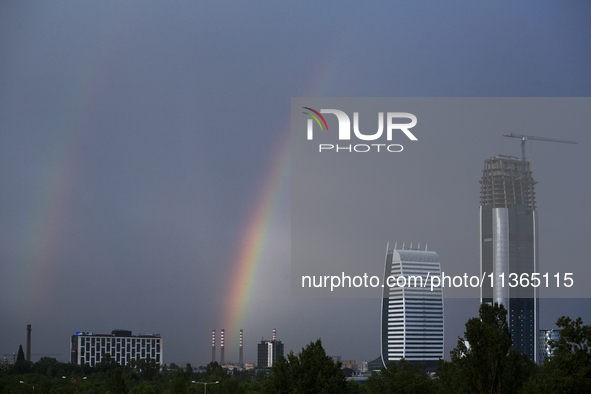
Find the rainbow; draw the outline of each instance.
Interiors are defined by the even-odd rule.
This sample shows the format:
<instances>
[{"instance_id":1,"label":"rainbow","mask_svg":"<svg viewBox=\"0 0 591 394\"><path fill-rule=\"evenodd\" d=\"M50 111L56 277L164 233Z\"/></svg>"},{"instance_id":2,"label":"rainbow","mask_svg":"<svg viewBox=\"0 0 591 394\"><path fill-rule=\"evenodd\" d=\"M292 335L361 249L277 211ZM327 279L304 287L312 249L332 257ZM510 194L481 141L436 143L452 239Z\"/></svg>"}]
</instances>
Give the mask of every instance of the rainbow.
<instances>
[{"instance_id":1,"label":"rainbow","mask_svg":"<svg viewBox=\"0 0 591 394\"><path fill-rule=\"evenodd\" d=\"M238 337L239 330L243 327L253 293L253 286L258 275L261 258L265 248L268 244L268 236L271 229L273 215L277 210L277 205L281 191L286 188L285 184L291 181L289 174L291 157L290 134L290 125L284 130L284 136L271 160L263 188L254 211L243 230L241 241L234 264L235 267L229 294L226 300L223 322L223 326L229 334L226 339L230 341ZM335 42L331 51L322 53L311 77L303 88L300 97L307 97L322 96L323 92L330 91L332 87L331 76L337 68L338 60L343 49L343 45ZM328 130L325 119L321 114L309 107L302 107L311 111L320 117ZM314 118L318 122L317 118L311 114L304 113ZM225 348L236 348L230 344Z\"/></svg>"},{"instance_id":2,"label":"rainbow","mask_svg":"<svg viewBox=\"0 0 591 394\"><path fill-rule=\"evenodd\" d=\"M53 150L48 150L48 157L44 163L37 200L26 221L24 235L19 246L19 271L14 284L14 303L16 308L28 310L36 314L48 313L49 309L45 307L53 298L56 287L55 283L61 271L60 263L64 253L64 230L70 218L69 206L79 179L79 169L83 164L83 154L79 149L90 135L86 132L96 120L102 105L107 102L107 93L104 89L105 81L110 79L111 65L116 57L121 34L125 33L122 29L129 28L129 24L122 24L121 20L132 14L132 9L127 5L113 12L113 17L99 34L100 39L97 51L82 59L84 64L77 78L70 81L69 95L63 97L65 110L54 114L54 118L48 122L47 134L53 135Z\"/></svg>"},{"instance_id":3,"label":"rainbow","mask_svg":"<svg viewBox=\"0 0 591 394\"><path fill-rule=\"evenodd\" d=\"M252 294L253 286L257 277L262 256L268 243L268 237L272 226L274 213L278 211L277 206L281 199L281 192L288 187L290 158L290 136L288 132L281 141L273 156L272 164L266 175L263 189L257 204L244 230L235 262L236 270L230 286L230 291L226 300L226 315L224 321L224 326L231 339L242 328Z\"/></svg>"}]
</instances>

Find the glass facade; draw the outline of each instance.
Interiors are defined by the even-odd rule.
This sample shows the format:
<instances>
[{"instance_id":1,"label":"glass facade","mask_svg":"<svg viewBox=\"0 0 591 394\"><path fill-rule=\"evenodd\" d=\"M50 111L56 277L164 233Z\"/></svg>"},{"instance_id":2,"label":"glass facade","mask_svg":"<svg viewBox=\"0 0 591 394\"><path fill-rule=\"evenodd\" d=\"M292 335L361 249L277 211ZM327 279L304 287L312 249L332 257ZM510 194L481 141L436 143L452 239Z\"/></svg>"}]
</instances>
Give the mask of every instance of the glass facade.
<instances>
[{"instance_id":1,"label":"glass facade","mask_svg":"<svg viewBox=\"0 0 591 394\"><path fill-rule=\"evenodd\" d=\"M561 337L561 330L557 329L540 329L539 332L539 351L538 364L543 364L547 358L553 356L553 349L550 344L550 341L559 341Z\"/></svg>"},{"instance_id":2,"label":"glass facade","mask_svg":"<svg viewBox=\"0 0 591 394\"><path fill-rule=\"evenodd\" d=\"M281 341L277 340L268 341L262 340L257 346L257 364L258 368L268 368L272 367L273 362L277 360L280 356L284 356L284 345Z\"/></svg>"},{"instance_id":3,"label":"glass facade","mask_svg":"<svg viewBox=\"0 0 591 394\"><path fill-rule=\"evenodd\" d=\"M111 358L122 365L127 365L133 359L140 359L149 357L162 365L162 338L157 334L148 334L132 337L131 332L127 331L116 330L111 334L97 334L86 332L77 333L71 337L71 353L70 362L78 364L88 364L94 366L101 361L105 354L109 354ZM123 337L118 337L121 333L125 333Z\"/></svg>"},{"instance_id":4,"label":"glass facade","mask_svg":"<svg viewBox=\"0 0 591 394\"><path fill-rule=\"evenodd\" d=\"M481 302L493 303L497 302L503 304L508 312L507 318L512 341L512 349L522 351L532 360L537 361L538 302L537 289L533 287L509 286L510 274L517 274L518 279L525 273L530 279L532 273L538 272L537 255L537 213L535 207L534 181L528 163L523 167L520 159L504 156L498 156L485 161L481 186L480 227L480 263L481 275L488 275L494 273L494 287L482 286L481 291ZM499 278L499 274L504 274L504 279Z\"/></svg>"},{"instance_id":5,"label":"glass facade","mask_svg":"<svg viewBox=\"0 0 591 394\"><path fill-rule=\"evenodd\" d=\"M406 286L385 286L382 301L381 352L381 357L384 366L391 361L398 361L402 358L414 364L424 363L428 372L435 372L437 365L437 361L444 356L444 323L442 289L438 287L431 291L429 277L435 275L441 275L439 259L435 252L412 250L389 250L386 255L384 283L399 284L406 282ZM404 277L397 282L396 278Z\"/></svg>"}]
</instances>

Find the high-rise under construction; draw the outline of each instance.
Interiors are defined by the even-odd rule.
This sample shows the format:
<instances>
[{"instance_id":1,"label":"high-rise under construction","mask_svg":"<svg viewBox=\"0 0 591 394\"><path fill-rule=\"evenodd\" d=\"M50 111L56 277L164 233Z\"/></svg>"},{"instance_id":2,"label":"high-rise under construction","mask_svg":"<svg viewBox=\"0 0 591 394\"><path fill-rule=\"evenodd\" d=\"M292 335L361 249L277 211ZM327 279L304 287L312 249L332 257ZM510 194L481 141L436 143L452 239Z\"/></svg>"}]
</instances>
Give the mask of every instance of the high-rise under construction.
<instances>
[{"instance_id":1,"label":"high-rise under construction","mask_svg":"<svg viewBox=\"0 0 591 394\"><path fill-rule=\"evenodd\" d=\"M480 263L481 275L494 273L493 288L486 286L481 287L481 302L502 303L508 311L507 319L512 340L512 348L521 351L534 361L537 359L538 303L537 289L533 287L509 286L511 275L518 280L525 274L531 279L531 274L538 272L538 246L537 217L534 186L536 183L532 177L530 163L521 158L501 155L485 160L480 189Z\"/></svg>"}]
</instances>

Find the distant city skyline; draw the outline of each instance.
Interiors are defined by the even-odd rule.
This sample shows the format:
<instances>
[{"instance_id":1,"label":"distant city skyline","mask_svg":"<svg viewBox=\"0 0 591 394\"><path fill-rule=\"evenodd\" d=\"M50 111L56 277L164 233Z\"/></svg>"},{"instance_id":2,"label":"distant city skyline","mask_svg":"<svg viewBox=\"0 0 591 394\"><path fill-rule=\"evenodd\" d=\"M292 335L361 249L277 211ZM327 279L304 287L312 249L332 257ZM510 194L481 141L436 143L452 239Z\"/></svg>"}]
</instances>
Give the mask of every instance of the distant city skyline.
<instances>
[{"instance_id":1,"label":"distant city skyline","mask_svg":"<svg viewBox=\"0 0 591 394\"><path fill-rule=\"evenodd\" d=\"M26 325L32 324L31 361L47 356L68 362L71 336L77 331L108 333L115 328L160 334L165 340L167 363L206 365L211 361L211 328L225 329L225 361L239 361L239 329L244 329L244 362L255 361L259 339L275 327L287 351L297 352L320 337L327 353L357 360L375 360L380 354L381 297L362 299L298 298L291 295L294 179L291 137L291 98L406 98L532 97L540 100L579 97L556 112L531 109L528 125L508 119L511 109L490 113L467 102L453 119L442 122L447 113L434 111L429 129L423 114L413 131L419 140L380 162L380 172L365 172L359 164L348 167L346 174L331 178L328 165L311 167L296 188L313 201L327 202L328 210L306 212L320 221L308 232L310 249L318 245L318 269L326 260L355 261L359 270L382 274L386 241L428 242L444 266L454 263L478 273L479 252L478 191L482 160L499 154L519 156L519 143L501 135L512 132L577 140L579 145L533 143L527 150L538 185L540 270L556 271L556 265L586 261L583 245L591 233L591 221L584 208L591 191L584 170L591 167L588 109L591 94L588 3L484 2L442 4L434 1L355 4L307 3L165 2L132 0L123 2L3 2L0 6L0 197L0 357L26 346ZM479 291L470 299L445 299L445 358L463 333L465 321L478 314ZM581 301L540 298L540 328L552 329L558 317L566 315L591 323L591 308L586 297ZM347 193L325 194L325 186L349 186ZM590 275L588 268L575 274L575 289ZM359 249L349 239L366 235L365 246ZM582 126L572 120L582 116Z\"/></svg>"}]
</instances>

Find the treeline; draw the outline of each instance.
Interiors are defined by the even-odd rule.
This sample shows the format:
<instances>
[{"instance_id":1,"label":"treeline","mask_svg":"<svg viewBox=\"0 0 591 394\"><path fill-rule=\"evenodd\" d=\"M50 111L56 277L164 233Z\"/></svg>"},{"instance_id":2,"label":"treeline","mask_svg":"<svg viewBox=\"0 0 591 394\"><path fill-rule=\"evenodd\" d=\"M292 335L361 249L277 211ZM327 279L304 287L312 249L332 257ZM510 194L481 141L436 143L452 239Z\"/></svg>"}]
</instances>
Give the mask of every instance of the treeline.
<instances>
[{"instance_id":1,"label":"treeline","mask_svg":"<svg viewBox=\"0 0 591 394\"><path fill-rule=\"evenodd\" d=\"M235 372L232 376L215 361L202 368L205 372L194 372L190 363L184 368L174 365L160 367L154 360L144 359L138 361L132 360L129 365L121 366L107 354L93 367L87 364L81 365L70 363L62 363L52 358L44 357L35 363L19 360L0 372L0 393L32 393L34 388L35 393L68 394L72 393L89 394L149 394L172 393L203 393L204 389L203 385L195 382L212 382L207 387L207 393L234 393L261 392L263 375L252 376L250 371Z\"/></svg>"},{"instance_id":2,"label":"treeline","mask_svg":"<svg viewBox=\"0 0 591 394\"><path fill-rule=\"evenodd\" d=\"M478 317L468 320L463 338L459 336L457 345L451 352L451 361L439 361L437 374L432 375L404 360L372 373L363 385L346 379L339 362L335 363L325 352L320 341L312 342L296 355L292 352L275 362L271 374L267 375L261 371L255 376L252 371L243 371L230 375L216 362L207 365L204 372L195 372L189 363L186 367L160 368L153 360L147 359L121 366L106 356L94 367L59 362L51 358L43 358L36 363L20 360L0 373L0 393L31 393L34 385L36 393L52 393L169 394L204 393L204 385L195 382L208 382L207 393L266 394L320 394L455 393L519 393L523 394L544 393L591 393L591 326L583 325L581 319L560 318L556 325L562 329L560 340L552 343L554 354L543 366L537 366L522 353L510 349L511 342L507 321L507 312L502 305L481 304Z\"/></svg>"},{"instance_id":3,"label":"treeline","mask_svg":"<svg viewBox=\"0 0 591 394\"><path fill-rule=\"evenodd\" d=\"M580 318L574 321L567 317L560 317L556 324L561 329L561 340L549 342L553 349L553 357L547 358L543 366L537 365L519 351L510 350L511 339L507 322L507 310L501 305L497 304L493 306L482 303L479 310L479 316L468 320L463 338L459 337L457 345L451 352L451 361L440 361L438 373L439 387L442 393L520 393L524 394L543 393L591 393L591 326L584 326Z\"/></svg>"}]
</instances>

